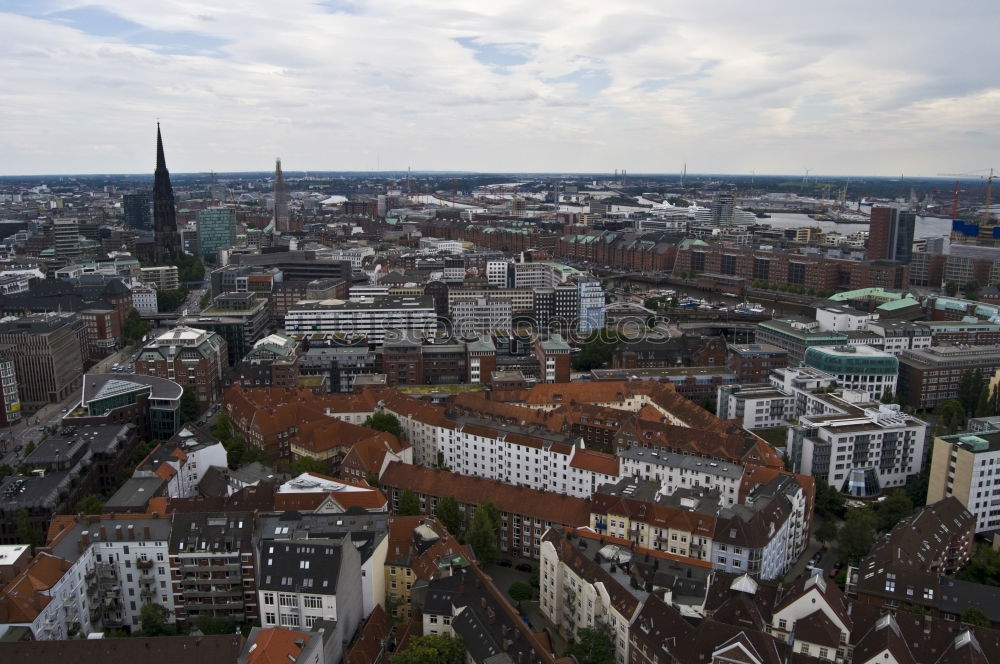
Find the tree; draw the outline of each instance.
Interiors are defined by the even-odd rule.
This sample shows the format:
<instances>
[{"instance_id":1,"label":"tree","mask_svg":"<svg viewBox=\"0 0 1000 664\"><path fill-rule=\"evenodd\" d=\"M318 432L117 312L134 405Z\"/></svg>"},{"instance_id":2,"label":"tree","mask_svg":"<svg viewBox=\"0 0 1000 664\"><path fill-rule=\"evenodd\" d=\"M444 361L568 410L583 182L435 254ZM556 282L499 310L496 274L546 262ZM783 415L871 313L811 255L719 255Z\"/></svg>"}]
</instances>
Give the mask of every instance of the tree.
<instances>
[{"instance_id":1,"label":"tree","mask_svg":"<svg viewBox=\"0 0 1000 664\"><path fill-rule=\"evenodd\" d=\"M958 284L953 281L949 281L945 286L945 292L949 297L953 297L957 295L958 291Z\"/></svg>"},{"instance_id":2,"label":"tree","mask_svg":"<svg viewBox=\"0 0 1000 664\"><path fill-rule=\"evenodd\" d=\"M499 523L493 520L493 516L483 505L476 509L465 535L465 540L472 548L477 558L483 566L489 566L496 562L499 555L497 544L497 539L499 531Z\"/></svg>"},{"instance_id":3,"label":"tree","mask_svg":"<svg viewBox=\"0 0 1000 664\"><path fill-rule=\"evenodd\" d=\"M836 523L830 519L822 522L815 532L815 538L820 542L825 544L833 541L837 538L838 530Z\"/></svg>"},{"instance_id":4,"label":"tree","mask_svg":"<svg viewBox=\"0 0 1000 664\"><path fill-rule=\"evenodd\" d=\"M937 416L939 427L945 430L949 433L953 433L964 423L966 413L965 409L960 401L954 399L950 399L939 404L935 410L935 415Z\"/></svg>"},{"instance_id":5,"label":"tree","mask_svg":"<svg viewBox=\"0 0 1000 664\"><path fill-rule=\"evenodd\" d=\"M210 292L212 291L206 290L200 299L199 304L199 308L203 309L207 308L211 302L212 297Z\"/></svg>"},{"instance_id":6,"label":"tree","mask_svg":"<svg viewBox=\"0 0 1000 664\"><path fill-rule=\"evenodd\" d=\"M374 413L365 420L363 426L378 431L390 433L400 439L402 433L400 424L397 418L393 415L389 413Z\"/></svg>"},{"instance_id":7,"label":"tree","mask_svg":"<svg viewBox=\"0 0 1000 664\"><path fill-rule=\"evenodd\" d=\"M23 544L27 544L32 548L32 552L43 543L43 536L41 531L32 523L27 509L21 508L16 514L15 524L16 528L16 536L19 542Z\"/></svg>"},{"instance_id":8,"label":"tree","mask_svg":"<svg viewBox=\"0 0 1000 664\"><path fill-rule=\"evenodd\" d=\"M104 503L96 494L91 494L80 500L76 507L76 512L89 515L97 515L102 513Z\"/></svg>"},{"instance_id":9,"label":"tree","mask_svg":"<svg viewBox=\"0 0 1000 664\"><path fill-rule=\"evenodd\" d=\"M194 421L199 417L201 410L193 390L186 386L183 390L179 409L181 422L186 423Z\"/></svg>"},{"instance_id":10,"label":"tree","mask_svg":"<svg viewBox=\"0 0 1000 664\"><path fill-rule=\"evenodd\" d=\"M169 618L169 610L161 605L154 603L149 603L142 606L140 612L141 632L142 636L150 637L166 635L172 634L174 631L168 622Z\"/></svg>"},{"instance_id":11,"label":"tree","mask_svg":"<svg viewBox=\"0 0 1000 664\"><path fill-rule=\"evenodd\" d=\"M508 594L515 602L519 603L523 601L528 601L532 599L534 594L532 586L530 584L520 581L516 581L511 584L508 590Z\"/></svg>"},{"instance_id":12,"label":"tree","mask_svg":"<svg viewBox=\"0 0 1000 664\"><path fill-rule=\"evenodd\" d=\"M976 408L983 382L982 370L978 369L974 371L968 369L963 373L960 379L958 400L962 407L965 415L972 415Z\"/></svg>"},{"instance_id":13,"label":"tree","mask_svg":"<svg viewBox=\"0 0 1000 664\"><path fill-rule=\"evenodd\" d=\"M440 499L437 503L435 510L435 514L450 534L456 535L461 532L463 517L457 502L453 496L448 495Z\"/></svg>"},{"instance_id":14,"label":"tree","mask_svg":"<svg viewBox=\"0 0 1000 664\"><path fill-rule=\"evenodd\" d=\"M188 294L188 287L183 285L175 290L157 290L157 308L159 313L173 313L183 303Z\"/></svg>"},{"instance_id":15,"label":"tree","mask_svg":"<svg viewBox=\"0 0 1000 664\"><path fill-rule=\"evenodd\" d=\"M568 654L573 655L580 664L614 664L615 656L612 636L607 628L585 628L578 630L577 640L568 650Z\"/></svg>"},{"instance_id":16,"label":"tree","mask_svg":"<svg viewBox=\"0 0 1000 664\"><path fill-rule=\"evenodd\" d=\"M593 369L605 367L622 341L615 330L602 329L593 331L587 338L581 347L581 351L574 360L574 368L578 371L589 371Z\"/></svg>"},{"instance_id":17,"label":"tree","mask_svg":"<svg viewBox=\"0 0 1000 664\"><path fill-rule=\"evenodd\" d=\"M981 286L977 281L973 280L966 283L962 289L966 299L975 300L978 298Z\"/></svg>"},{"instance_id":18,"label":"tree","mask_svg":"<svg viewBox=\"0 0 1000 664\"><path fill-rule=\"evenodd\" d=\"M197 617L194 622L198 629L205 635L233 634L236 628L236 624L234 620L228 618L218 617L207 614L202 614Z\"/></svg>"},{"instance_id":19,"label":"tree","mask_svg":"<svg viewBox=\"0 0 1000 664\"><path fill-rule=\"evenodd\" d=\"M404 489L400 496L396 513L400 516L412 516L420 514L420 506L418 497L415 493L408 489Z\"/></svg>"},{"instance_id":20,"label":"tree","mask_svg":"<svg viewBox=\"0 0 1000 664\"><path fill-rule=\"evenodd\" d=\"M881 403L886 404L890 404L895 403L895 398L891 387L887 387L883 393L881 397Z\"/></svg>"},{"instance_id":21,"label":"tree","mask_svg":"<svg viewBox=\"0 0 1000 664\"><path fill-rule=\"evenodd\" d=\"M876 517L870 509L853 509L848 512L844 525L840 530L837 538L839 550L848 563L856 565L870 550L875 536Z\"/></svg>"},{"instance_id":22,"label":"tree","mask_svg":"<svg viewBox=\"0 0 1000 664\"><path fill-rule=\"evenodd\" d=\"M984 383L981 388L975 409L975 417L986 417L992 415L991 408L991 404L989 384Z\"/></svg>"},{"instance_id":23,"label":"tree","mask_svg":"<svg viewBox=\"0 0 1000 664\"><path fill-rule=\"evenodd\" d=\"M465 648L462 642L457 636L432 634L410 638L406 648L395 654L392 659L393 664L462 664L465 660Z\"/></svg>"},{"instance_id":24,"label":"tree","mask_svg":"<svg viewBox=\"0 0 1000 664\"><path fill-rule=\"evenodd\" d=\"M904 489L909 497L914 507L921 507L926 504L927 494L929 483L929 475L930 469L929 465L925 465L924 469L918 474L910 477Z\"/></svg>"},{"instance_id":25,"label":"tree","mask_svg":"<svg viewBox=\"0 0 1000 664\"><path fill-rule=\"evenodd\" d=\"M989 545L980 545L973 556L962 570L956 574L956 579L994 586L1000 585L1000 554Z\"/></svg>"},{"instance_id":26,"label":"tree","mask_svg":"<svg viewBox=\"0 0 1000 664\"><path fill-rule=\"evenodd\" d=\"M36 445L34 441L29 441L25 446L23 452L24 456L26 457L32 453L36 449Z\"/></svg>"},{"instance_id":27,"label":"tree","mask_svg":"<svg viewBox=\"0 0 1000 664\"><path fill-rule=\"evenodd\" d=\"M314 473L324 475L330 475L330 470L328 464L322 460L311 457L304 456L296 460L291 467L294 473L298 474L305 473Z\"/></svg>"},{"instance_id":28,"label":"tree","mask_svg":"<svg viewBox=\"0 0 1000 664\"><path fill-rule=\"evenodd\" d=\"M821 517L827 519L832 517L843 518L845 513L845 500L842 494L834 488L829 485L823 478L816 477L816 491L815 512Z\"/></svg>"},{"instance_id":29,"label":"tree","mask_svg":"<svg viewBox=\"0 0 1000 664\"><path fill-rule=\"evenodd\" d=\"M127 344L131 345L140 341L151 329L149 322L143 320L134 308L129 313L125 321L123 328L123 335Z\"/></svg>"},{"instance_id":30,"label":"tree","mask_svg":"<svg viewBox=\"0 0 1000 664\"><path fill-rule=\"evenodd\" d=\"M10 465L6 464L2 464L0 467L0 480L1 480L10 475L14 474L14 469Z\"/></svg>"},{"instance_id":31,"label":"tree","mask_svg":"<svg viewBox=\"0 0 1000 664\"><path fill-rule=\"evenodd\" d=\"M877 507L878 526L879 531L888 531L903 518L909 515L913 510L913 503L908 494L904 491L900 489L896 489L889 494Z\"/></svg>"},{"instance_id":32,"label":"tree","mask_svg":"<svg viewBox=\"0 0 1000 664\"><path fill-rule=\"evenodd\" d=\"M989 619L982 611L975 607L970 607L961 615L961 622L968 625L976 627L991 627L991 623Z\"/></svg>"}]
</instances>

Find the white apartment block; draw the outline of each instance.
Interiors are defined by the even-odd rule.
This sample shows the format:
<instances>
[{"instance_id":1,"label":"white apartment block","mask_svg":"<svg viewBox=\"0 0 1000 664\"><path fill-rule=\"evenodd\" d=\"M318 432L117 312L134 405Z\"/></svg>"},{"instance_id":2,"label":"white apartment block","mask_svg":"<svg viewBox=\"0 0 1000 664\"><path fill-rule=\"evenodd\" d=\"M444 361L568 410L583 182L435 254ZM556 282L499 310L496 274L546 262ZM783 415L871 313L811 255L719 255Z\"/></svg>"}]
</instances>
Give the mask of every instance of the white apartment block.
<instances>
[{"instance_id":1,"label":"white apartment block","mask_svg":"<svg viewBox=\"0 0 1000 664\"><path fill-rule=\"evenodd\" d=\"M510 330L512 326L512 304L510 299L486 297L456 299L451 305L452 324L456 334L464 336L481 332L491 333L496 330Z\"/></svg>"},{"instance_id":2,"label":"white apartment block","mask_svg":"<svg viewBox=\"0 0 1000 664\"><path fill-rule=\"evenodd\" d=\"M629 447L619 451L622 477L636 478L659 483L661 494L670 495L681 489L714 489L720 492L720 506L731 506L737 504L739 499L739 489L745 470L742 465L727 461L717 461L705 458L664 451L655 451L639 447Z\"/></svg>"},{"instance_id":3,"label":"white apartment block","mask_svg":"<svg viewBox=\"0 0 1000 664\"><path fill-rule=\"evenodd\" d=\"M333 300L314 300L297 302L287 313L284 321L286 335L315 332L348 336L361 335L368 337L370 343L379 344L383 342L387 330L400 330L418 335L432 335L437 328L437 317L432 299L428 297L391 296L353 301Z\"/></svg>"},{"instance_id":4,"label":"white apartment block","mask_svg":"<svg viewBox=\"0 0 1000 664\"><path fill-rule=\"evenodd\" d=\"M51 552L40 553L24 573L15 579L19 592L41 594L49 599L33 604L41 607L31 620L0 623L0 635L13 625L30 627L36 640L62 640L114 628L140 629L140 612L143 604L154 602L169 610L171 623L174 606L168 558L170 520L141 518L122 521L79 516L70 523L63 523L64 529L52 539ZM52 585L43 588L39 581L58 578Z\"/></svg>"},{"instance_id":5,"label":"white apartment block","mask_svg":"<svg viewBox=\"0 0 1000 664\"><path fill-rule=\"evenodd\" d=\"M140 315L147 314L155 314L158 312L157 299L157 289L138 283L130 288L133 306Z\"/></svg>"},{"instance_id":6,"label":"white apartment block","mask_svg":"<svg viewBox=\"0 0 1000 664\"><path fill-rule=\"evenodd\" d=\"M159 266L155 267L144 267L140 269L140 280L145 283L153 285L159 290L176 290L180 285L179 281L178 270L177 266Z\"/></svg>"},{"instance_id":7,"label":"white apartment block","mask_svg":"<svg viewBox=\"0 0 1000 664\"><path fill-rule=\"evenodd\" d=\"M885 490L904 487L908 477L918 474L922 468L927 432L927 423L900 411L898 405L867 403L852 404L844 402L843 412L838 414L802 416L798 425L788 430L788 448L795 471L822 478L831 486L846 494L859 497L877 496Z\"/></svg>"},{"instance_id":8,"label":"white apartment block","mask_svg":"<svg viewBox=\"0 0 1000 664\"><path fill-rule=\"evenodd\" d=\"M488 285L499 288L505 288L507 283L507 273L509 261L488 261L486 265L486 274Z\"/></svg>"},{"instance_id":9,"label":"white apartment block","mask_svg":"<svg viewBox=\"0 0 1000 664\"><path fill-rule=\"evenodd\" d=\"M347 261L351 263L352 269L362 269L365 259L375 257L375 251L373 247L365 246L346 247L334 248L322 251L324 260L341 261Z\"/></svg>"},{"instance_id":10,"label":"white apartment block","mask_svg":"<svg viewBox=\"0 0 1000 664\"><path fill-rule=\"evenodd\" d=\"M539 583L540 607L543 614L553 623L564 638L575 638L579 630L606 625L611 634L615 650L615 662L623 664L629 661L629 644L628 629L647 594L630 588L628 574L615 564L620 561L615 555L630 556L628 551L614 552L610 561L603 557L600 564L562 535L550 529L543 536L540 551Z\"/></svg>"},{"instance_id":11,"label":"white apartment block","mask_svg":"<svg viewBox=\"0 0 1000 664\"><path fill-rule=\"evenodd\" d=\"M868 330L871 323L878 320L879 314L864 312L848 307L833 305L829 305L816 308L815 319L821 331L830 331L843 332Z\"/></svg>"},{"instance_id":12,"label":"white apartment block","mask_svg":"<svg viewBox=\"0 0 1000 664\"><path fill-rule=\"evenodd\" d=\"M449 312L453 311L456 301L460 300L484 298L501 299L509 300L513 312L529 312L533 310L534 302L534 291L530 289L507 288L487 289L476 289L454 288L449 290L448 296Z\"/></svg>"}]
</instances>

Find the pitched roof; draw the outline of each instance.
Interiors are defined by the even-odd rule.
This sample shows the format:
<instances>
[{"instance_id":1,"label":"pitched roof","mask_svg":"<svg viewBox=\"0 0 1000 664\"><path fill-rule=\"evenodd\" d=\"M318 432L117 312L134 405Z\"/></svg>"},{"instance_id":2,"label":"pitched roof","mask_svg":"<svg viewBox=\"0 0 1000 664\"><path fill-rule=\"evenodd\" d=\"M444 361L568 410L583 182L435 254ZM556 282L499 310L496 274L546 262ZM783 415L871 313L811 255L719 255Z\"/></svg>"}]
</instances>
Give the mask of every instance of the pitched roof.
<instances>
[{"instance_id":1,"label":"pitched roof","mask_svg":"<svg viewBox=\"0 0 1000 664\"><path fill-rule=\"evenodd\" d=\"M304 646L313 635L307 632L301 632L281 627L273 627L259 630L247 657L247 664L288 664L295 661L301 653Z\"/></svg>"},{"instance_id":2,"label":"pitched roof","mask_svg":"<svg viewBox=\"0 0 1000 664\"><path fill-rule=\"evenodd\" d=\"M415 493L439 497L451 494L459 503L477 505L488 499L502 512L526 515L549 522L571 526L584 526L590 524L590 502L576 497L506 484L502 482L464 475L436 469L391 461L380 479L382 486L400 489L409 489Z\"/></svg>"},{"instance_id":3,"label":"pitched roof","mask_svg":"<svg viewBox=\"0 0 1000 664\"><path fill-rule=\"evenodd\" d=\"M376 604L372 612L358 631L358 635L344 655L344 664L377 664L385 652L385 646L390 634L391 624L388 616L380 604Z\"/></svg>"},{"instance_id":4,"label":"pitched roof","mask_svg":"<svg viewBox=\"0 0 1000 664\"><path fill-rule=\"evenodd\" d=\"M570 466L589 471L614 477L619 477L620 460L617 456L585 448L581 449L577 449L573 456Z\"/></svg>"},{"instance_id":5,"label":"pitched roof","mask_svg":"<svg viewBox=\"0 0 1000 664\"><path fill-rule=\"evenodd\" d=\"M23 572L12 580L0 593L0 598L7 601L0 602L0 621L9 623L32 622L38 615L53 599L43 592L51 589L72 566L71 562L44 552L37 555Z\"/></svg>"},{"instance_id":6,"label":"pitched roof","mask_svg":"<svg viewBox=\"0 0 1000 664\"><path fill-rule=\"evenodd\" d=\"M241 635L224 635L115 638L54 641L26 641L10 643L0 643L0 660L7 664L37 664L41 662L71 661L75 664L134 664L139 661L145 664L220 664L224 662L236 662L244 643Z\"/></svg>"}]
</instances>

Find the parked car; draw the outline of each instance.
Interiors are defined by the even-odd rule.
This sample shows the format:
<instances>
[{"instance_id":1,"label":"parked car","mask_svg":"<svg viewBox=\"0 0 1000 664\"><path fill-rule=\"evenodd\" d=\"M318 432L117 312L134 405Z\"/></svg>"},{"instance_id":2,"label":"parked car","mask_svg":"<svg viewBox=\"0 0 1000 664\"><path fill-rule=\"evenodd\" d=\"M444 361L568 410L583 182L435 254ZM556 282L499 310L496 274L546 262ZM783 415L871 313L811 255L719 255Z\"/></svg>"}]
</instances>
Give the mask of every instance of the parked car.
<instances>
[{"instance_id":1,"label":"parked car","mask_svg":"<svg viewBox=\"0 0 1000 664\"><path fill-rule=\"evenodd\" d=\"M834 578L838 575L841 570L843 566L842 562L839 561L834 564L829 573L829 578Z\"/></svg>"},{"instance_id":2,"label":"parked car","mask_svg":"<svg viewBox=\"0 0 1000 664\"><path fill-rule=\"evenodd\" d=\"M812 565L815 566L822 560L823 555L821 551L818 551L812 556L811 561Z\"/></svg>"},{"instance_id":3,"label":"parked car","mask_svg":"<svg viewBox=\"0 0 1000 664\"><path fill-rule=\"evenodd\" d=\"M513 566L513 564L512 560L505 558L500 560L499 560L498 564L500 565L498 566L509 568Z\"/></svg>"},{"instance_id":4,"label":"parked car","mask_svg":"<svg viewBox=\"0 0 1000 664\"><path fill-rule=\"evenodd\" d=\"M532 565L525 563L518 563L515 567L516 570L523 572L527 572L529 573L533 571Z\"/></svg>"}]
</instances>

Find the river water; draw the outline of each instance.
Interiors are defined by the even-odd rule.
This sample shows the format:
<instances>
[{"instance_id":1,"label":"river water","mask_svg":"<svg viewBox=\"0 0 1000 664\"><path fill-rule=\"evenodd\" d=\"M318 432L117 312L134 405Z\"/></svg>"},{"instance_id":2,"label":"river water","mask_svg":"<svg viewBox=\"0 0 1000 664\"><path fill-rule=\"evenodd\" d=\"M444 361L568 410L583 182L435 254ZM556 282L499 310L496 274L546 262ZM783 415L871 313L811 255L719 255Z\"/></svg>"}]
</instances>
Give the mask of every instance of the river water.
<instances>
[{"instance_id":1,"label":"river water","mask_svg":"<svg viewBox=\"0 0 1000 664\"><path fill-rule=\"evenodd\" d=\"M835 231L845 235L859 231L866 231L870 228L868 224L837 223L830 221L817 221L804 214L788 213L773 213L770 218L759 219L757 223L769 225L775 228L793 228L806 226L813 227L818 226L825 232ZM916 216L914 238L933 237L941 236L947 238L951 230L951 220L942 218Z\"/></svg>"}]
</instances>

